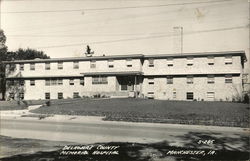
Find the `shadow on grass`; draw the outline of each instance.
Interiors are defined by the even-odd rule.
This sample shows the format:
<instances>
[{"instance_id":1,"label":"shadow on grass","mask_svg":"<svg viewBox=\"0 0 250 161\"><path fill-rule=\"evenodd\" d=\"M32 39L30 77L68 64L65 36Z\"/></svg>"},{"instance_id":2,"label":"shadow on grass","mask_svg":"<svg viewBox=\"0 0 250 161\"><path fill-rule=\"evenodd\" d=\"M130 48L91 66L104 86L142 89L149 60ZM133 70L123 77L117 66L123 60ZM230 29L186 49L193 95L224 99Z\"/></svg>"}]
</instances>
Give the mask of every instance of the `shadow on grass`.
<instances>
[{"instance_id":1,"label":"shadow on grass","mask_svg":"<svg viewBox=\"0 0 250 161\"><path fill-rule=\"evenodd\" d=\"M92 149L88 150L88 154L81 155L77 154L72 155L71 153L66 155L62 155L62 152L66 150L62 147L60 150L48 152L38 152L34 154L18 155L7 158L2 158L1 161L169 161L204 160L219 160L232 161L249 160L249 137L245 136L235 135L232 137L225 137L218 133L209 133L189 132L188 134L181 136L176 137L184 142L183 146L180 147L176 146L171 146L170 142L166 141L155 143L146 144L134 143L126 143L116 142L106 143L102 143L90 144L94 147ZM93 155L96 150L102 152L106 150L100 150L97 148L99 145L106 146L116 146L120 147L116 149L118 153L113 155ZM198 141L201 140L203 141L208 140L214 140L213 145L210 141L210 144L199 144ZM74 152L77 150L67 149L67 152ZM84 145L76 145L79 146L86 146Z\"/></svg>"}]
</instances>

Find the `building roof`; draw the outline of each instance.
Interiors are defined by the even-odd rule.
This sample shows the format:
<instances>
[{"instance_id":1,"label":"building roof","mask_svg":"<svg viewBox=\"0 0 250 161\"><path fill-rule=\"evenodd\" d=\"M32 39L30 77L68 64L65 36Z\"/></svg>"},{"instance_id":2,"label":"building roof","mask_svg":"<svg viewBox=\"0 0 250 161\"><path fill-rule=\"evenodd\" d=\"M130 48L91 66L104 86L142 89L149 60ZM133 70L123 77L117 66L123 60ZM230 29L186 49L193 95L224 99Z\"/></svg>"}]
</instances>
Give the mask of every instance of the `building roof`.
<instances>
[{"instance_id":1,"label":"building roof","mask_svg":"<svg viewBox=\"0 0 250 161\"><path fill-rule=\"evenodd\" d=\"M65 62L78 61L99 60L118 59L127 59L131 58L134 59L139 58L137 59L146 58L163 58L172 57L174 58L191 56L195 57L212 56L234 55L237 55L242 57L242 60L247 60L246 56L245 51L223 51L219 52L205 52L191 53L173 54L163 54L145 55L141 54L127 55L121 55L103 56L84 57L78 57L60 58L43 59L25 60L6 61L3 62L7 64L12 63L36 63L55 62L61 61Z\"/></svg>"}]
</instances>

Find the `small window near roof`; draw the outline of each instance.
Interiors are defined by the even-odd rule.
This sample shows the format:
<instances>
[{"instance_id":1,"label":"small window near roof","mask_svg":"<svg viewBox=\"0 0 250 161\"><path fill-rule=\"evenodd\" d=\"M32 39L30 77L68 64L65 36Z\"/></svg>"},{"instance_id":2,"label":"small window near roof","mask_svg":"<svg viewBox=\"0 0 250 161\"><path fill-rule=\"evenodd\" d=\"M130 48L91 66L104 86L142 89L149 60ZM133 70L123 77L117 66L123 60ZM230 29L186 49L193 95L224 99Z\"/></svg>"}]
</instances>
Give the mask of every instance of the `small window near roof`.
<instances>
[{"instance_id":1,"label":"small window near roof","mask_svg":"<svg viewBox=\"0 0 250 161\"><path fill-rule=\"evenodd\" d=\"M58 69L61 69L59 70L63 69L63 62L58 62Z\"/></svg>"},{"instance_id":2,"label":"small window near roof","mask_svg":"<svg viewBox=\"0 0 250 161\"><path fill-rule=\"evenodd\" d=\"M150 58L152 59L148 59L149 65L147 66L151 67L154 67L154 59Z\"/></svg>"},{"instance_id":3,"label":"small window near roof","mask_svg":"<svg viewBox=\"0 0 250 161\"><path fill-rule=\"evenodd\" d=\"M114 68L114 60L113 59L109 59L108 62L108 68Z\"/></svg>"},{"instance_id":4,"label":"small window near roof","mask_svg":"<svg viewBox=\"0 0 250 161\"><path fill-rule=\"evenodd\" d=\"M193 66L193 57L187 57L187 66Z\"/></svg>"},{"instance_id":5,"label":"small window near roof","mask_svg":"<svg viewBox=\"0 0 250 161\"><path fill-rule=\"evenodd\" d=\"M214 65L214 57L212 56L208 56L207 59L208 65Z\"/></svg>"},{"instance_id":6,"label":"small window near roof","mask_svg":"<svg viewBox=\"0 0 250 161\"><path fill-rule=\"evenodd\" d=\"M96 61L95 60L91 60L90 63L90 68L96 68Z\"/></svg>"},{"instance_id":7,"label":"small window near roof","mask_svg":"<svg viewBox=\"0 0 250 161\"><path fill-rule=\"evenodd\" d=\"M167 58L167 65L168 67L172 67L173 65L173 58Z\"/></svg>"},{"instance_id":8,"label":"small window near roof","mask_svg":"<svg viewBox=\"0 0 250 161\"><path fill-rule=\"evenodd\" d=\"M20 64L19 68L20 66L19 70L21 71L24 71L24 64L22 64L24 63Z\"/></svg>"},{"instance_id":9,"label":"small window near roof","mask_svg":"<svg viewBox=\"0 0 250 161\"><path fill-rule=\"evenodd\" d=\"M45 64L45 70L50 70L50 64L51 63L47 62Z\"/></svg>"},{"instance_id":10,"label":"small window near roof","mask_svg":"<svg viewBox=\"0 0 250 161\"><path fill-rule=\"evenodd\" d=\"M74 61L73 64L73 69L79 69L79 62L78 61Z\"/></svg>"},{"instance_id":11,"label":"small window near roof","mask_svg":"<svg viewBox=\"0 0 250 161\"><path fill-rule=\"evenodd\" d=\"M30 63L30 70L35 70L35 63Z\"/></svg>"},{"instance_id":12,"label":"small window near roof","mask_svg":"<svg viewBox=\"0 0 250 161\"><path fill-rule=\"evenodd\" d=\"M126 58L126 63L127 67L132 67L132 60L133 59L129 58L127 60Z\"/></svg>"},{"instance_id":13,"label":"small window near roof","mask_svg":"<svg viewBox=\"0 0 250 161\"><path fill-rule=\"evenodd\" d=\"M226 56L225 59L225 64L228 65L233 64L232 56L230 55L231 56Z\"/></svg>"}]
</instances>

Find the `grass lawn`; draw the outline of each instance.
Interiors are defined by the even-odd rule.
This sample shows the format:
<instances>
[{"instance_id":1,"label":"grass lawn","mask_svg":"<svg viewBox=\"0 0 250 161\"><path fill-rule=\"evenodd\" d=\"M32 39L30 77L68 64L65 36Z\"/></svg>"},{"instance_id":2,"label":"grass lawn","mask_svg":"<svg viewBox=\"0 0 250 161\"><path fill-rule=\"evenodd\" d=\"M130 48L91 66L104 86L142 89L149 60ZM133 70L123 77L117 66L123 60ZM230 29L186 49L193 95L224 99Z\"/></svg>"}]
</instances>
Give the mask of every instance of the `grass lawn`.
<instances>
[{"instance_id":1,"label":"grass lawn","mask_svg":"<svg viewBox=\"0 0 250 161\"><path fill-rule=\"evenodd\" d=\"M172 101L162 100L142 99L124 98L119 99L101 99L97 100L87 99L82 99L57 101L51 102L51 106L44 106L31 112L46 114L57 114L76 115L105 116L104 120L126 121L139 122L169 123L187 124L206 125L226 126L243 127L249 127L249 104L245 104L224 102L206 102Z\"/></svg>"},{"instance_id":2,"label":"grass lawn","mask_svg":"<svg viewBox=\"0 0 250 161\"><path fill-rule=\"evenodd\" d=\"M0 111L5 110L21 110L27 108L27 106L23 103L21 101L19 105L17 101L0 101Z\"/></svg>"}]
</instances>

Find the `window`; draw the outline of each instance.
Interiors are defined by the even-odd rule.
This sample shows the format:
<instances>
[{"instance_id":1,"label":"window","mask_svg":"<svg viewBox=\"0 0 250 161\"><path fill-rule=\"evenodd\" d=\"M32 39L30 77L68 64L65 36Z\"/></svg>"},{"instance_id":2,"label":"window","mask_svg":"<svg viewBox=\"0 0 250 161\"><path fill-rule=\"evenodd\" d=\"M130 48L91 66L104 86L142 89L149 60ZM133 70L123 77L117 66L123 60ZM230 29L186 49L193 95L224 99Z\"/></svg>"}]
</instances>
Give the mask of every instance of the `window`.
<instances>
[{"instance_id":1,"label":"window","mask_svg":"<svg viewBox=\"0 0 250 161\"><path fill-rule=\"evenodd\" d=\"M15 71L16 67L16 65L14 64L9 64L9 71Z\"/></svg>"},{"instance_id":2,"label":"window","mask_svg":"<svg viewBox=\"0 0 250 161\"><path fill-rule=\"evenodd\" d=\"M79 98L80 96L79 97L79 92L74 92L73 94L73 98Z\"/></svg>"},{"instance_id":3,"label":"window","mask_svg":"<svg viewBox=\"0 0 250 161\"><path fill-rule=\"evenodd\" d=\"M90 68L96 68L96 61L95 60L91 60L90 63Z\"/></svg>"},{"instance_id":4,"label":"window","mask_svg":"<svg viewBox=\"0 0 250 161\"><path fill-rule=\"evenodd\" d=\"M46 86L55 85L63 85L63 79L47 79L46 78L45 83Z\"/></svg>"},{"instance_id":5,"label":"window","mask_svg":"<svg viewBox=\"0 0 250 161\"><path fill-rule=\"evenodd\" d=\"M58 62L58 69L61 69L59 70L63 69L63 62Z\"/></svg>"},{"instance_id":6,"label":"window","mask_svg":"<svg viewBox=\"0 0 250 161\"><path fill-rule=\"evenodd\" d=\"M50 81L51 80L47 79L45 81L45 86L50 86Z\"/></svg>"},{"instance_id":7,"label":"window","mask_svg":"<svg viewBox=\"0 0 250 161\"><path fill-rule=\"evenodd\" d=\"M173 94L173 99L176 99L177 95L176 91L174 91Z\"/></svg>"},{"instance_id":8,"label":"window","mask_svg":"<svg viewBox=\"0 0 250 161\"><path fill-rule=\"evenodd\" d=\"M8 80L8 84L9 86L13 86L15 84L14 80Z\"/></svg>"},{"instance_id":9,"label":"window","mask_svg":"<svg viewBox=\"0 0 250 161\"><path fill-rule=\"evenodd\" d=\"M24 80L20 80L19 82L20 86L24 86L25 82Z\"/></svg>"},{"instance_id":10,"label":"window","mask_svg":"<svg viewBox=\"0 0 250 161\"><path fill-rule=\"evenodd\" d=\"M30 80L30 86L35 86L35 80Z\"/></svg>"},{"instance_id":11,"label":"window","mask_svg":"<svg viewBox=\"0 0 250 161\"><path fill-rule=\"evenodd\" d=\"M154 98L154 92L148 92L147 95L148 98Z\"/></svg>"},{"instance_id":12,"label":"window","mask_svg":"<svg viewBox=\"0 0 250 161\"><path fill-rule=\"evenodd\" d=\"M50 93L45 93L45 99L50 99Z\"/></svg>"},{"instance_id":13,"label":"window","mask_svg":"<svg viewBox=\"0 0 250 161\"><path fill-rule=\"evenodd\" d=\"M225 78L225 83L232 83L233 82L232 75L226 75Z\"/></svg>"},{"instance_id":14,"label":"window","mask_svg":"<svg viewBox=\"0 0 250 161\"><path fill-rule=\"evenodd\" d=\"M63 85L63 79L58 79L57 82L58 85Z\"/></svg>"},{"instance_id":15,"label":"window","mask_svg":"<svg viewBox=\"0 0 250 161\"><path fill-rule=\"evenodd\" d=\"M148 61L149 63L149 67L154 67L154 59L149 59Z\"/></svg>"},{"instance_id":16,"label":"window","mask_svg":"<svg viewBox=\"0 0 250 161\"><path fill-rule=\"evenodd\" d=\"M59 92L58 95L58 99L63 99L63 93Z\"/></svg>"},{"instance_id":17,"label":"window","mask_svg":"<svg viewBox=\"0 0 250 161\"><path fill-rule=\"evenodd\" d=\"M233 63L232 56L226 56L225 59L225 64L228 65L232 64Z\"/></svg>"},{"instance_id":18,"label":"window","mask_svg":"<svg viewBox=\"0 0 250 161\"><path fill-rule=\"evenodd\" d=\"M214 57L212 56L211 56L207 57L208 66L209 65L214 65Z\"/></svg>"},{"instance_id":19,"label":"window","mask_svg":"<svg viewBox=\"0 0 250 161\"><path fill-rule=\"evenodd\" d=\"M113 59L109 59L108 62L108 68L114 68L114 60Z\"/></svg>"},{"instance_id":20,"label":"window","mask_svg":"<svg viewBox=\"0 0 250 161\"><path fill-rule=\"evenodd\" d=\"M193 84L193 76L187 76L187 84Z\"/></svg>"},{"instance_id":21,"label":"window","mask_svg":"<svg viewBox=\"0 0 250 161\"><path fill-rule=\"evenodd\" d=\"M23 100L24 98L24 93L20 92L22 93L19 93L19 99Z\"/></svg>"},{"instance_id":22,"label":"window","mask_svg":"<svg viewBox=\"0 0 250 161\"><path fill-rule=\"evenodd\" d=\"M193 100L194 95L193 92L187 92L186 95L186 99L189 100Z\"/></svg>"},{"instance_id":23,"label":"window","mask_svg":"<svg viewBox=\"0 0 250 161\"><path fill-rule=\"evenodd\" d=\"M173 65L173 58L167 58L167 66L172 67Z\"/></svg>"},{"instance_id":24,"label":"window","mask_svg":"<svg viewBox=\"0 0 250 161\"><path fill-rule=\"evenodd\" d=\"M92 84L108 84L107 76L93 76L92 79Z\"/></svg>"},{"instance_id":25,"label":"window","mask_svg":"<svg viewBox=\"0 0 250 161\"><path fill-rule=\"evenodd\" d=\"M154 83L154 78L148 78L148 84L153 85Z\"/></svg>"},{"instance_id":26,"label":"window","mask_svg":"<svg viewBox=\"0 0 250 161\"><path fill-rule=\"evenodd\" d=\"M172 76L168 76L167 79L167 84L173 84L173 77Z\"/></svg>"},{"instance_id":27,"label":"window","mask_svg":"<svg viewBox=\"0 0 250 161\"><path fill-rule=\"evenodd\" d=\"M193 57L187 57L187 66L193 66Z\"/></svg>"},{"instance_id":28,"label":"window","mask_svg":"<svg viewBox=\"0 0 250 161\"><path fill-rule=\"evenodd\" d=\"M79 62L78 61L74 61L73 64L73 69L79 69Z\"/></svg>"},{"instance_id":29,"label":"window","mask_svg":"<svg viewBox=\"0 0 250 161\"><path fill-rule=\"evenodd\" d=\"M30 66L30 70L35 70L35 63L31 63Z\"/></svg>"},{"instance_id":30,"label":"window","mask_svg":"<svg viewBox=\"0 0 250 161\"><path fill-rule=\"evenodd\" d=\"M45 63L45 70L50 70L50 63Z\"/></svg>"},{"instance_id":31,"label":"window","mask_svg":"<svg viewBox=\"0 0 250 161\"><path fill-rule=\"evenodd\" d=\"M84 78L80 78L80 85L84 86Z\"/></svg>"},{"instance_id":32,"label":"window","mask_svg":"<svg viewBox=\"0 0 250 161\"><path fill-rule=\"evenodd\" d=\"M69 85L74 85L74 79L70 79L69 81Z\"/></svg>"},{"instance_id":33,"label":"window","mask_svg":"<svg viewBox=\"0 0 250 161\"><path fill-rule=\"evenodd\" d=\"M208 75L207 79L207 83L210 84L214 84L215 83L214 76L215 75Z\"/></svg>"},{"instance_id":34,"label":"window","mask_svg":"<svg viewBox=\"0 0 250 161\"><path fill-rule=\"evenodd\" d=\"M126 59L126 63L127 67L132 67L132 59L130 58L128 59Z\"/></svg>"},{"instance_id":35,"label":"window","mask_svg":"<svg viewBox=\"0 0 250 161\"><path fill-rule=\"evenodd\" d=\"M16 98L15 97L14 93L12 92L9 93L9 98L12 99Z\"/></svg>"},{"instance_id":36,"label":"window","mask_svg":"<svg viewBox=\"0 0 250 161\"><path fill-rule=\"evenodd\" d=\"M24 64L20 64L19 66L19 70L22 71L24 71Z\"/></svg>"},{"instance_id":37,"label":"window","mask_svg":"<svg viewBox=\"0 0 250 161\"><path fill-rule=\"evenodd\" d=\"M57 79L52 79L50 84L53 86L53 85L57 85Z\"/></svg>"},{"instance_id":38,"label":"window","mask_svg":"<svg viewBox=\"0 0 250 161\"><path fill-rule=\"evenodd\" d=\"M213 92L207 92L207 98L214 98L215 97L215 93Z\"/></svg>"}]
</instances>

